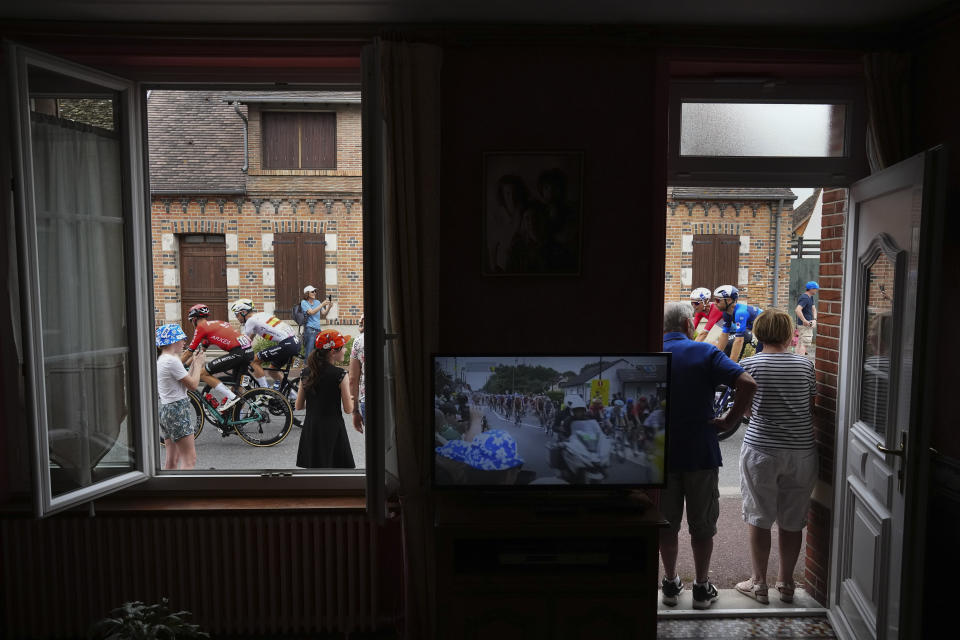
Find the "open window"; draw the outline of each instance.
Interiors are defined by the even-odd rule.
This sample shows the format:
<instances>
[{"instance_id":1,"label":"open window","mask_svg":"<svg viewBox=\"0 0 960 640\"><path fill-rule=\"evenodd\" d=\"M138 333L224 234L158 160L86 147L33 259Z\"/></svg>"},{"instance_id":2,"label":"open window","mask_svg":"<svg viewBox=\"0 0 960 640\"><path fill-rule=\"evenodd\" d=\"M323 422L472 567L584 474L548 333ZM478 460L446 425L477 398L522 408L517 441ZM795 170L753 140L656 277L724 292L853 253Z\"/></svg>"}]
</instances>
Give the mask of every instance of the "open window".
<instances>
[{"instance_id":1,"label":"open window","mask_svg":"<svg viewBox=\"0 0 960 640\"><path fill-rule=\"evenodd\" d=\"M319 258L308 265L313 283L340 302L336 325L356 323L363 312L363 234L359 72L359 46L355 43L317 52L315 60L336 55L339 66L330 70L320 63L280 100L256 109L263 113L297 112L350 114L325 120L327 125L353 127L353 145L337 145L336 137L296 159L312 168L287 176L261 170L263 155L247 136L250 97L273 89L273 82L285 79L283 61L276 62L273 81L248 77L242 69L224 72L201 54L194 55L195 73L234 85L228 101L217 100L238 126L229 141L241 151L231 166L240 175L261 169L260 183L245 194L224 181L184 198L176 183L157 184L147 170L156 160L148 153L146 131L150 94L183 89L172 70L138 69L138 83L11 44L7 48L15 91L17 240L26 379L37 515L47 515L137 484L146 491L282 494L301 492L360 495L364 488L364 450L355 456L357 470L295 469L296 446L288 446L281 462L264 454L248 465L169 472L161 470L162 450L158 441L154 328L170 319L192 330L184 318L181 273L199 264L211 278L194 281L218 290L224 310L256 280L264 290L255 298L263 310L288 318L290 297L299 297L306 280L277 278L274 241L302 237ZM264 180L307 179L334 173L339 183L337 199L299 192L276 198L264 191ZM336 106L291 104L292 96L303 91L337 92ZM253 223L254 234L223 223L224 215L242 210L270 218ZM169 168L186 164L211 150L184 138L187 152L169 154ZM157 233L152 222L182 213L182 219ZM242 268L237 255L258 253L257 268ZM346 212L357 228L349 231L343 218L325 225L321 221ZM331 128L317 126L303 134L323 137ZM360 282L353 302L343 291L354 282ZM355 197L348 197L345 182L356 182ZM296 291L277 294L276 286L294 287ZM220 439L215 428L200 436ZM337 171L314 167L326 163Z\"/></svg>"},{"instance_id":2,"label":"open window","mask_svg":"<svg viewBox=\"0 0 960 640\"><path fill-rule=\"evenodd\" d=\"M17 219L28 401L33 433L36 513L46 514L144 480L149 473L150 446L141 435L153 421L151 344L142 337L150 334L148 274L144 239L139 107L133 83L12 45L7 48L15 90L16 147L19 159L16 181Z\"/></svg>"}]
</instances>

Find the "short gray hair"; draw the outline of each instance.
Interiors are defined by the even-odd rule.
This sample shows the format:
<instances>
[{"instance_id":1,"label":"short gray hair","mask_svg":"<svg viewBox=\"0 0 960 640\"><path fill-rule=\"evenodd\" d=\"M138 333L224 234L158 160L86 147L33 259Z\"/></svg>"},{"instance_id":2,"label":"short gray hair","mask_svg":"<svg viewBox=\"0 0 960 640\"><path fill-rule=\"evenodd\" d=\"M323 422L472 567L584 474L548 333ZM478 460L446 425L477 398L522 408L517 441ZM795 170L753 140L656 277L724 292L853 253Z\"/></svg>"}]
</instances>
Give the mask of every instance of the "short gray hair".
<instances>
[{"instance_id":1,"label":"short gray hair","mask_svg":"<svg viewBox=\"0 0 960 640\"><path fill-rule=\"evenodd\" d=\"M665 304L664 311L664 329L664 333L675 332L687 333L688 321L692 319L693 314L691 305L686 302L670 302Z\"/></svg>"}]
</instances>

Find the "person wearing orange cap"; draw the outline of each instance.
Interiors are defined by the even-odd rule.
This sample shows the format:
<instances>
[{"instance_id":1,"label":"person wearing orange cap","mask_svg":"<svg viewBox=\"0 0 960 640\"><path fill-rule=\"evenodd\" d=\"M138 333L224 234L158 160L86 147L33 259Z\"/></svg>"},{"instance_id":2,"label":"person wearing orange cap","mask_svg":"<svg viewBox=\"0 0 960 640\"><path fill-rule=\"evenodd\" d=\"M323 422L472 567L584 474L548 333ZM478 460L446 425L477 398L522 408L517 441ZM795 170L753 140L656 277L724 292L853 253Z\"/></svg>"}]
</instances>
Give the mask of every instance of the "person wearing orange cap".
<instances>
[{"instance_id":1,"label":"person wearing orange cap","mask_svg":"<svg viewBox=\"0 0 960 640\"><path fill-rule=\"evenodd\" d=\"M343 417L343 413L352 414L353 404L346 370L336 365L344 360L345 347L351 338L333 329L326 329L317 334L314 345L302 374L295 406L297 410L306 409L295 465L302 468L356 468Z\"/></svg>"}]
</instances>

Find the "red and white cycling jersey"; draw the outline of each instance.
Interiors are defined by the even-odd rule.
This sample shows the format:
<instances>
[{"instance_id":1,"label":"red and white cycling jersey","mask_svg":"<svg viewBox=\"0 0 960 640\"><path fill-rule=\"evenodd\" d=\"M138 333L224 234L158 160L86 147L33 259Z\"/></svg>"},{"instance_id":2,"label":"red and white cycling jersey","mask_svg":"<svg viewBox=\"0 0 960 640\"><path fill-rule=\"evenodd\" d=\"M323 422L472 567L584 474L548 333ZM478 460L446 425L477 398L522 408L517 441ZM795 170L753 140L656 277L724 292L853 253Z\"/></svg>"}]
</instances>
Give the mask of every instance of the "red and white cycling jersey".
<instances>
[{"instance_id":1,"label":"red and white cycling jersey","mask_svg":"<svg viewBox=\"0 0 960 640\"><path fill-rule=\"evenodd\" d=\"M247 318L241 329L246 336L251 339L258 335L263 337L268 340L279 342L295 335L293 328L288 324L265 312L260 312Z\"/></svg>"},{"instance_id":2,"label":"red and white cycling jersey","mask_svg":"<svg viewBox=\"0 0 960 640\"><path fill-rule=\"evenodd\" d=\"M190 343L187 349L195 352L200 345L208 346L212 344L226 352L236 348L249 349L252 345L250 339L246 336L237 332L228 322L216 320L209 320L204 323L198 323Z\"/></svg>"}]
</instances>

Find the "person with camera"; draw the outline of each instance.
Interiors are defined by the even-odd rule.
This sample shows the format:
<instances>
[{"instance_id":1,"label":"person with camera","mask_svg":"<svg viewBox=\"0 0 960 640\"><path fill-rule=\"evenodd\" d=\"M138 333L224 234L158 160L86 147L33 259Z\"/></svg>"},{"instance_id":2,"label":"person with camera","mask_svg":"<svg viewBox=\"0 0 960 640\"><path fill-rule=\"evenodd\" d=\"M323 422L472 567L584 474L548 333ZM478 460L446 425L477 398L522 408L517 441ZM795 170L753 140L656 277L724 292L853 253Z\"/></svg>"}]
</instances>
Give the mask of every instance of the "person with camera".
<instances>
[{"instance_id":1,"label":"person with camera","mask_svg":"<svg viewBox=\"0 0 960 640\"><path fill-rule=\"evenodd\" d=\"M311 285L306 285L303 290L303 295L300 305L306 317L303 340L305 347L304 360L308 359L314 347L317 334L323 329L322 321L328 314L332 306L332 296L328 295L326 300L317 300L317 288Z\"/></svg>"}]
</instances>

